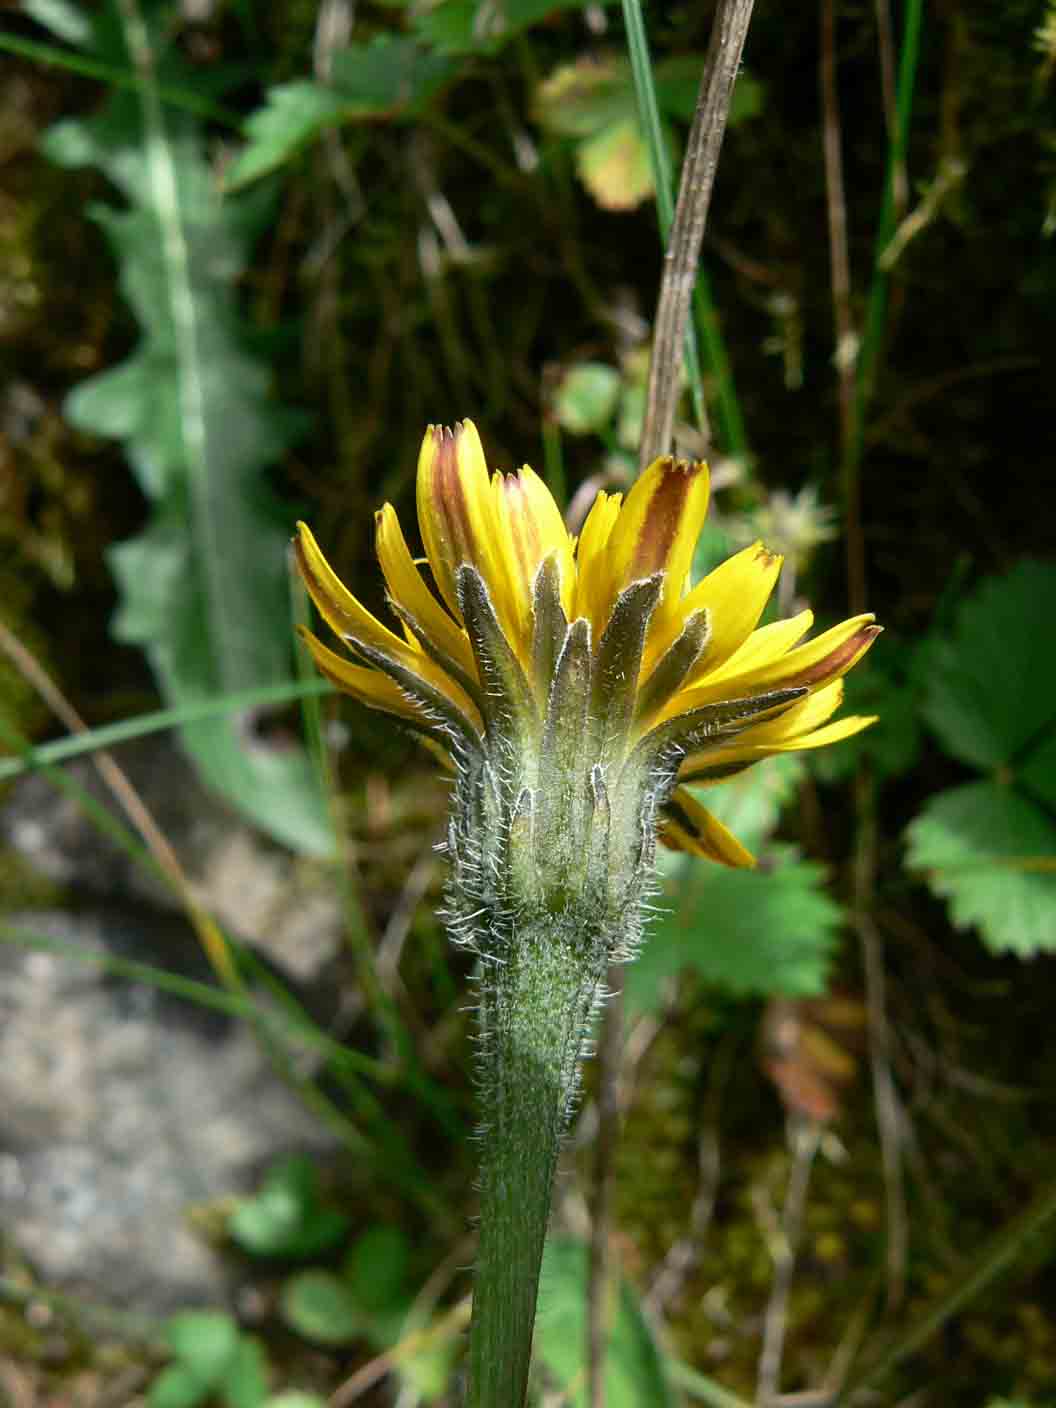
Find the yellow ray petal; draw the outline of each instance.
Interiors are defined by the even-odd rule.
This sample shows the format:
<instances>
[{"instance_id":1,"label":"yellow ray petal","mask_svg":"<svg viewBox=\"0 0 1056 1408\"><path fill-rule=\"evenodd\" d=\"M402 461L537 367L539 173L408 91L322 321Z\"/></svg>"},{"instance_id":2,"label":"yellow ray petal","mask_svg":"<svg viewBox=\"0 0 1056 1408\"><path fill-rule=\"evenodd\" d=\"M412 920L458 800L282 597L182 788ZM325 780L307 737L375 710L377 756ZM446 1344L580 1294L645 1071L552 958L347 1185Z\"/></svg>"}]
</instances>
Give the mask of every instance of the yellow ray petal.
<instances>
[{"instance_id":1,"label":"yellow ray petal","mask_svg":"<svg viewBox=\"0 0 1056 1408\"><path fill-rule=\"evenodd\" d=\"M872 624L874 620L872 613L866 613L838 624L814 639L782 656L726 678L731 684L735 678L738 687L761 688L806 686L814 689L841 676L854 665L871 645L881 629Z\"/></svg>"},{"instance_id":2,"label":"yellow ray petal","mask_svg":"<svg viewBox=\"0 0 1056 1408\"><path fill-rule=\"evenodd\" d=\"M688 789L679 786L674 792L663 814L659 829L659 838L667 847L714 860L734 868L748 868L756 866L755 858L720 821L705 808Z\"/></svg>"},{"instance_id":3,"label":"yellow ray petal","mask_svg":"<svg viewBox=\"0 0 1056 1408\"><path fill-rule=\"evenodd\" d=\"M704 461L691 462L667 456L653 461L631 488L609 538L609 602L630 583L662 571L666 574L663 595L653 615L650 632L659 631L666 622L675 618L688 576L696 543L706 516L709 496L709 471Z\"/></svg>"},{"instance_id":4,"label":"yellow ray petal","mask_svg":"<svg viewBox=\"0 0 1056 1408\"><path fill-rule=\"evenodd\" d=\"M527 465L518 472L510 475L495 474L493 481L497 522L505 544L504 551L511 577L516 606L520 640L526 647L530 635L533 591L536 573L543 560L551 554L555 555L560 574L562 604L567 614L571 606L574 583L574 567L571 541L560 512L547 486Z\"/></svg>"},{"instance_id":5,"label":"yellow ray petal","mask_svg":"<svg viewBox=\"0 0 1056 1408\"><path fill-rule=\"evenodd\" d=\"M791 646L806 633L813 621L813 613L807 610L793 618L773 623L755 630L724 665L713 672L704 670L693 685L684 687L674 695L651 722L655 726L698 707L721 700L741 698L759 692L751 687L751 667L784 657Z\"/></svg>"},{"instance_id":6,"label":"yellow ray petal","mask_svg":"<svg viewBox=\"0 0 1056 1408\"><path fill-rule=\"evenodd\" d=\"M506 628L511 622L512 603L508 569L503 556L504 539L495 514L495 503L479 436L473 423L467 420L450 428L429 426L420 451L417 480L417 504L420 532L433 575L442 596L454 616L461 622L455 577L461 564L471 563L483 576L500 620Z\"/></svg>"},{"instance_id":7,"label":"yellow ray petal","mask_svg":"<svg viewBox=\"0 0 1056 1408\"><path fill-rule=\"evenodd\" d=\"M376 551L390 596L414 617L435 642L437 646L471 677L475 674L475 663L468 637L438 602L424 581L409 551L393 505L386 504L376 514Z\"/></svg>"},{"instance_id":8,"label":"yellow ray petal","mask_svg":"<svg viewBox=\"0 0 1056 1408\"><path fill-rule=\"evenodd\" d=\"M782 718L746 731L727 745L689 755L682 761L678 776L684 781L704 779L713 771L721 771L738 764L748 764L772 755L822 747L853 736L876 722L876 716L858 716L852 715L818 727L799 729L791 735L780 732L778 727L786 721Z\"/></svg>"},{"instance_id":9,"label":"yellow ray petal","mask_svg":"<svg viewBox=\"0 0 1056 1408\"><path fill-rule=\"evenodd\" d=\"M358 638L402 660L410 654L421 654L416 648L407 644L375 618L348 590L330 566L307 525L300 521L297 525L298 535L294 542L296 561L307 590L320 613L334 632L339 636Z\"/></svg>"},{"instance_id":10,"label":"yellow ray petal","mask_svg":"<svg viewBox=\"0 0 1056 1408\"><path fill-rule=\"evenodd\" d=\"M766 663L784 656L809 630L813 624L813 611L806 609L795 616L770 623L753 631L723 664L707 674L708 681L738 676Z\"/></svg>"},{"instance_id":11,"label":"yellow ray petal","mask_svg":"<svg viewBox=\"0 0 1056 1408\"><path fill-rule=\"evenodd\" d=\"M740 740L746 742L756 742L755 734L765 735L766 739L789 739L811 732L829 719L842 704L844 693L844 684L841 677L817 690L793 706L782 715L749 728L740 736Z\"/></svg>"},{"instance_id":12,"label":"yellow ray petal","mask_svg":"<svg viewBox=\"0 0 1056 1408\"><path fill-rule=\"evenodd\" d=\"M603 491L599 491L580 532L576 552L576 587L570 619L584 617L591 621L595 639L599 639L606 623L611 603L608 586L609 578L608 548L611 532L621 510L622 494L609 495Z\"/></svg>"},{"instance_id":13,"label":"yellow ray petal","mask_svg":"<svg viewBox=\"0 0 1056 1408\"><path fill-rule=\"evenodd\" d=\"M844 740L857 734L878 721L878 716L856 716L852 715L832 722L811 732L768 746L763 745L766 752L788 752L821 747Z\"/></svg>"},{"instance_id":14,"label":"yellow ray petal","mask_svg":"<svg viewBox=\"0 0 1056 1408\"><path fill-rule=\"evenodd\" d=\"M477 712L463 691L452 678L422 651L416 642L407 642L380 623L347 589L330 567L307 526L300 522L295 543L296 559L306 586L320 613L334 632L347 641L358 641L380 652L404 669L417 675L441 694L468 719L477 720Z\"/></svg>"},{"instance_id":15,"label":"yellow ray petal","mask_svg":"<svg viewBox=\"0 0 1056 1408\"><path fill-rule=\"evenodd\" d=\"M647 679L657 661L677 637L689 614L706 607L711 633L707 648L694 673L696 678L718 669L745 643L757 625L777 579L784 558L768 551L761 542L757 542L722 563L700 581L678 604L678 609L650 639L643 665L642 677Z\"/></svg>"},{"instance_id":16,"label":"yellow ray petal","mask_svg":"<svg viewBox=\"0 0 1056 1408\"><path fill-rule=\"evenodd\" d=\"M743 759L757 756L755 749L758 745L770 746L810 732L828 720L842 702L844 690L843 681L837 680L797 703L777 717L750 726L731 739L687 755L679 767L679 777L687 779Z\"/></svg>"},{"instance_id":17,"label":"yellow ray petal","mask_svg":"<svg viewBox=\"0 0 1056 1408\"><path fill-rule=\"evenodd\" d=\"M746 697L776 688L795 687L819 688L846 673L862 656L880 632L871 614L864 614L839 624L803 646L777 654L769 652L760 661L758 649L754 652L756 661L753 668L734 668L742 654L747 654L756 638L775 627L765 627L756 632L724 668L699 680L697 684L679 692L660 715L661 720L719 700ZM789 627L789 621L775 624Z\"/></svg>"},{"instance_id":18,"label":"yellow ray petal","mask_svg":"<svg viewBox=\"0 0 1056 1408\"><path fill-rule=\"evenodd\" d=\"M427 726L430 722L424 711L411 700L397 684L379 671L372 668L353 664L326 647L306 627L298 627L298 634L308 648L319 671L341 690L369 707L387 712L419 725Z\"/></svg>"}]
</instances>

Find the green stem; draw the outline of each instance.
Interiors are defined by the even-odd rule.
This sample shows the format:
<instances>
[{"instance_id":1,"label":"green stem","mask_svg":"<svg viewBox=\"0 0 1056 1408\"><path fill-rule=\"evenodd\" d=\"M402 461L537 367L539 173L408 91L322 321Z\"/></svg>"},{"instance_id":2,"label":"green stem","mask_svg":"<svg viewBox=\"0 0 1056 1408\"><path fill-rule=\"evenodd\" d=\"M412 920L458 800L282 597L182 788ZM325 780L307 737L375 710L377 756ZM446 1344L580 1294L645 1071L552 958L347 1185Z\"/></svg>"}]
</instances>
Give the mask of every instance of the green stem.
<instances>
[{"instance_id":1,"label":"green stem","mask_svg":"<svg viewBox=\"0 0 1056 1408\"><path fill-rule=\"evenodd\" d=\"M576 1074L600 976L597 961L585 956L591 945L570 944L567 933L544 921L536 928L516 933L503 966L486 965L481 984L482 1065L485 1071L481 1100L483 1126L481 1176L480 1236L469 1347L470 1383L466 1408L521 1408L526 1394L540 1268L559 1148L576 1082Z\"/></svg>"}]
</instances>

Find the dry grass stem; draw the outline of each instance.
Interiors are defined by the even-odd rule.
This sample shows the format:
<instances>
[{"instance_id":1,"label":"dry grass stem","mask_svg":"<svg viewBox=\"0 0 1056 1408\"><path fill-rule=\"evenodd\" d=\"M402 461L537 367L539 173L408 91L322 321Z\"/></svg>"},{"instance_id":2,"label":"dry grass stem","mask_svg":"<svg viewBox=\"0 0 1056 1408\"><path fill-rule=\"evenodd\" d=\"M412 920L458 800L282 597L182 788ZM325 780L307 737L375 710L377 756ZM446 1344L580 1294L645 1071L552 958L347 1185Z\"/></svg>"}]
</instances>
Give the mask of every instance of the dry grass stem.
<instances>
[{"instance_id":1,"label":"dry grass stem","mask_svg":"<svg viewBox=\"0 0 1056 1408\"><path fill-rule=\"evenodd\" d=\"M639 459L642 468L670 449L679 387L679 376L693 290L719 156L754 0L719 0L708 49L700 91L682 168L678 199L665 257L657 310L647 400Z\"/></svg>"}]
</instances>

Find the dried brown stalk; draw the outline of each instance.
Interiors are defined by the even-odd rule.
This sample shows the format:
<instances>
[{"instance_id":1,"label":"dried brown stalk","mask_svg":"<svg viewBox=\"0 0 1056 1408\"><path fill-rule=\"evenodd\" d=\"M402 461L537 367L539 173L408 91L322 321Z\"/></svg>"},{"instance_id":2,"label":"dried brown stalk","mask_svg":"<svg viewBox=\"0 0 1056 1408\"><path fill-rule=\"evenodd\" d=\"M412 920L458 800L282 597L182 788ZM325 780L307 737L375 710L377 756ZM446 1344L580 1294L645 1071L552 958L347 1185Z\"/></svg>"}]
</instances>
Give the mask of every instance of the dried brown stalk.
<instances>
[{"instance_id":1,"label":"dried brown stalk","mask_svg":"<svg viewBox=\"0 0 1056 1408\"><path fill-rule=\"evenodd\" d=\"M642 468L671 447L680 369L691 302L718 160L754 0L720 0L715 16L695 112L682 169L678 198L664 263L655 322L652 360L640 453Z\"/></svg>"}]
</instances>

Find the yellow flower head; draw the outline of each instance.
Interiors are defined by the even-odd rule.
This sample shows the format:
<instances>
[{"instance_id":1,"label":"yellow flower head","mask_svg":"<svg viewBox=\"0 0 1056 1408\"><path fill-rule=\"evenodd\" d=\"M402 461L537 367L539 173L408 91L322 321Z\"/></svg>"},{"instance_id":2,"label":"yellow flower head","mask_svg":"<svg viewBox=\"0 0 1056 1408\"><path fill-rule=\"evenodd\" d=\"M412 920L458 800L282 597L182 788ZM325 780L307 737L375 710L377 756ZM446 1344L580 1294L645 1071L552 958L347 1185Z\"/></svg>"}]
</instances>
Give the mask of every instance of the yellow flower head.
<instances>
[{"instance_id":1,"label":"yellow flower head","mask_svg":"<svg viewBox=\"0 0 1056 1408\"><path fill-rule=\"evenodd\" d=\"M666 844L733 865L752 864L752 857L682 784L717 782L770 754L816 747L853 735L873 721L859 716L829 722L842 698L842 679L880 632L871 615L854 617L804 643L812 613L758 627L782 561L756 542L692 585L690 564L708 506L708 466L667 457L655 460L625 496L599 494L577 540L569 534L550 492L527 465L513 475L489 474L477 430L468 420L450 429L430 426L422 443L417 480L418 521L433 586L422 577L390 504L376 514L376 548L399 633L378 622L341 584L303 523L295 543L300 571L320 613L359 663L335 654L307 631L303 635L322 674L366 705L392 713L444 749L458 774L462 813L451 842L481 866L474 828L498 833L486 861L538 889L540 866L566 890L574 873L615 895L620 871L640 873L657 831Z\"/></svg>"}]
</instances>

